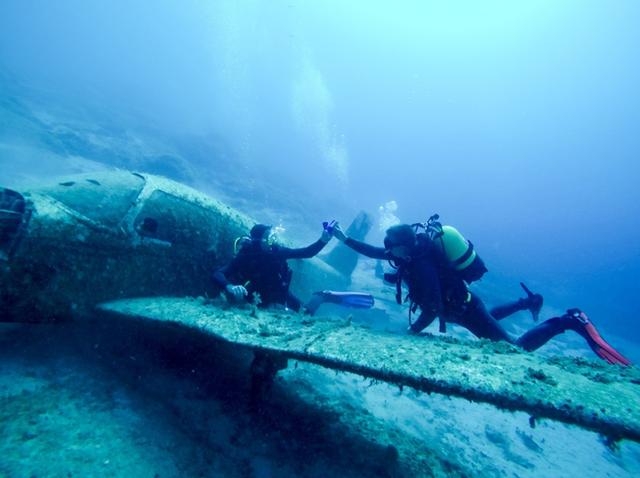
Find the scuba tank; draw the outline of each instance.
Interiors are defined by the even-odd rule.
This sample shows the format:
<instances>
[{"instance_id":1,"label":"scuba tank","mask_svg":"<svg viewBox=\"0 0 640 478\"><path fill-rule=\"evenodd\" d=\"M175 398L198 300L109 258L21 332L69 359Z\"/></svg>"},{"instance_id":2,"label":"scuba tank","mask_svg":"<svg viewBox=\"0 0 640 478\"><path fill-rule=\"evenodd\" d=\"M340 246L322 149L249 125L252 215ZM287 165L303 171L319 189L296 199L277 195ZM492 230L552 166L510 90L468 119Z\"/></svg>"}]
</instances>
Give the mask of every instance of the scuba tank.
<instances>
[{"instance_id":1,"label":"scuba tank","mask_svg":"<svg viewBox=\"0 0 640 478\"><path fill-rule=\"evenodd\" d=\"M439 215L435 214L430 217L426 223L417 223L413 225L416 231L421 227L436 247L440 248L446 258L449 265L465 282L470 283L480 279L487 270L486 266L475 250L473 244L462 235L457 229L452 226L442 224L439 220Z\"/></svg>"}]
</instances>

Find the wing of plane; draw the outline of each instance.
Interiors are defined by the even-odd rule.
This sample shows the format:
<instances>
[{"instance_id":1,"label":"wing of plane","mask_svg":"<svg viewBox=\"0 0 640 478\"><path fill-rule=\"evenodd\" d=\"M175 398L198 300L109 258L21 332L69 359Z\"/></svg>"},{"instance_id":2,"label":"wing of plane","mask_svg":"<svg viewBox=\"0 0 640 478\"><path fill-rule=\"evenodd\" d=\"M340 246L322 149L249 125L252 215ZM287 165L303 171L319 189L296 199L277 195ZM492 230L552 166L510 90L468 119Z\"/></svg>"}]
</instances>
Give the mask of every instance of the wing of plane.
<instances>
[{"instance_id":1,"label":"wing of plane","mask_svg":"<svg viewBox=\"0 0 640 478\"><path fill-rule=\"evenodd\" d=\"M175 325L195 330L212 338L255 349L269 351L291 359L304 361L427 392L460 397L473 401L488 403L505 410L525 412L536 418L548 418L572 424L601 433L614 439L629 439L640 442L640 371L635 367L622 367L573 358L546 358L522 351L508 344L479 341L470 342L431 336L405 336L371 330L341 319L303 316L297 314L222 307L192 298L144 298L121 300L98 305L99 317L106 319L128 319Z\"/></svg>"}]
</instances>

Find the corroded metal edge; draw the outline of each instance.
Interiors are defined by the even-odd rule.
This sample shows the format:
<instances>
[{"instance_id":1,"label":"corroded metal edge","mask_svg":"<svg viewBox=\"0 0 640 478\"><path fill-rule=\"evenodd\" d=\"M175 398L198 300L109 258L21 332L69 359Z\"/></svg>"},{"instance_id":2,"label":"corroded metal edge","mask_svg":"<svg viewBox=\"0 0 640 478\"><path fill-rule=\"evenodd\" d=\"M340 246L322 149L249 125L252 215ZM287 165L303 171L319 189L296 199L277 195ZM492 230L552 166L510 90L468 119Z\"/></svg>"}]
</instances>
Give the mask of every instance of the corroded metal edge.
<instances>
[{"instance_id":1,"label":"corroded metal edge","mask_svg":"<svg viewBox=\"0 0 640 478\"><path fill-rule=\"evenodd\" d=\"M214 338L250 348L267 350L285 357L352 373L429 393L436 393L490 404L504 410L526 412L537 418L547 418L579 426L618 439L627 439L640 442L640 372L636 367L625 368L579 359L547 359L535 354L524 352L507 344L482 341L464 341L431 337L411 337L371 330L338 318L309 317L296 314L260 311L253 309L228 308L191 298L146 298L116 301L98 305L100 316L105 319L117 317L173 324L191 329Z\"/></svg>"}]
</instances>

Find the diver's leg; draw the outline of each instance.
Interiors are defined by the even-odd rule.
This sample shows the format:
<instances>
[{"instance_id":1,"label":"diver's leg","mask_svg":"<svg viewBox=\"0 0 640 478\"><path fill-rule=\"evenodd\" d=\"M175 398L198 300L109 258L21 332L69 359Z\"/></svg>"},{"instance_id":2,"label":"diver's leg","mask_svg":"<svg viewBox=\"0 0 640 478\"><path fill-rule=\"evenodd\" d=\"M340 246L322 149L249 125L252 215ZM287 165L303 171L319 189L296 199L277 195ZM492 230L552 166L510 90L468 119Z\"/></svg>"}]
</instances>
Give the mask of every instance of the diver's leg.
<instances>
[{"instance_id":1,"label":"diver's leg","mask_svg":"<svg viewBox=\"0 0 640 478\"><path fill-rule=\"evenodd\" d=\"M557 335L571 329L583 337L584 337L591 349L602 359L612 364L629 365L632 363L623 356L602 338L593 324L586 315L578 309L570 309L562 316L549 319L538 326L533 328L518 339L516 343L523 348L530 351L538 348Z\"/></svg>"},{"instance_id":2,"label":"diver's leg","mask_svg":"<svg viewBox=\"0 0 640 478\"><path fill-rule=\"evenodd\" d=\"M519 283L527 295L526 298L519 299L516 301L494 307L490 313L496 320L500 320L521 310L529 310L533 317L534 321L538 321L539 314L543 304L543 296L537 293L533 293L523 282Z\"/></svg>"},{"instance_id":3,"label":"diver's leg","mask_svg":"<svg viewBox=\"0 0 640 478\"><path fill-rule=\"evenodd\" d=\"M466 328L478 338L485 338L494 341L498 341L502 340L513 344L513 340L499 323L487 310L484 304L475 294L471 294L471 299L465 306L465 310L459 315L452 317L449 321L456 323Z\"/></svg>"},{"instance_id":4,"label":"diver's leg","mask_svg":"<svg viewBox=\"0 0 640 478\"><path fill-rule=\"evenodd\" d=\"M419 333L428 326L435 320L436 316L434 312L428 313L422 310L419 316L413 323L411 323L409 329L408 327L408 332L412 334L417 334Z\"/></svg>"},{"instance_id":5,"label":"diver's leg","mask_svg":"<svg viewBox=\"0 0 640 478\"><path fill-rule=\"evenodd\" d=\"M561 317L555 317L547 320L523 334L515 343L527 351L533 351L540 347L557 335L563 333L570 328L569 319L566 315Z\"/></svg>"},{"instance_id":6,"label":"diver's leg","mask_svg":"<svg viewBox=\"0 0 640 478\"><path fill-rule=\"evenodd\" d=\"M519 311L526 310L529 308L526 304L526 299L518 299L517 301L511 302L497 306L491 309L490 313L496 320L500 320L513 314Z\"/></svg>"}]
</instances>

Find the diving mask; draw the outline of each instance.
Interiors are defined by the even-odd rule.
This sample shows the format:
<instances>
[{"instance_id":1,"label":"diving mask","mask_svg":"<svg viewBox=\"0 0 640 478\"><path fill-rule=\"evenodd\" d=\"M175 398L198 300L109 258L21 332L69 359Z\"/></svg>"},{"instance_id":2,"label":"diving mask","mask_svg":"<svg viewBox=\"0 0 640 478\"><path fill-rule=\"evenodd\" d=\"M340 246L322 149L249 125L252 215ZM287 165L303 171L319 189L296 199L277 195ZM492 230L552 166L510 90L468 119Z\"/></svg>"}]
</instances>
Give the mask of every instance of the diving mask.
<instances>
[{"instance_id":1,"label":"diving mask","mask_svg":"<svg viewBox=\"0 0 640 478\"><path fill-rule=\"evenodd\" d=\"M263 241L264 241L266 245L270 247L277 243L278 237L277 231L272 228L268 230L268 232L263 237Z\"/></svg>"}]
</instances>

